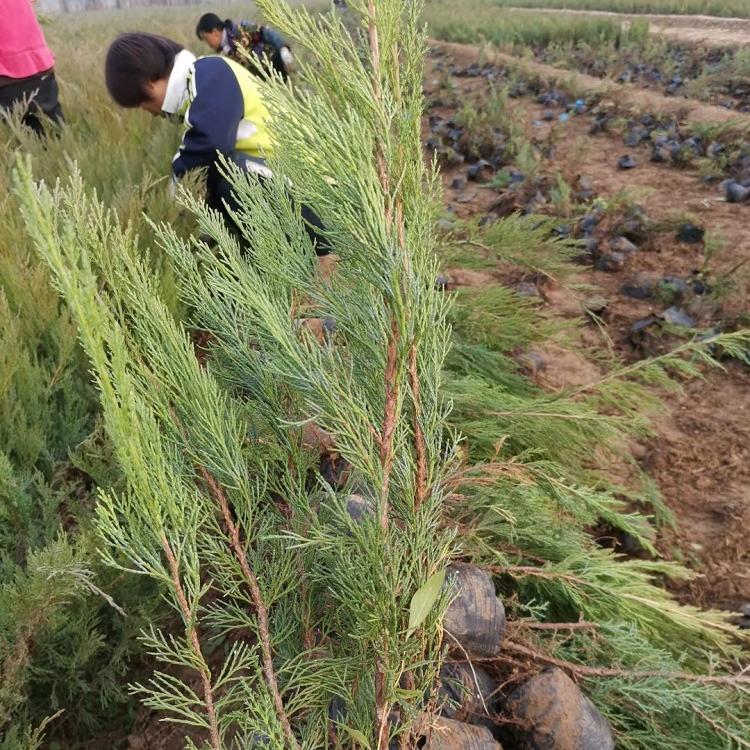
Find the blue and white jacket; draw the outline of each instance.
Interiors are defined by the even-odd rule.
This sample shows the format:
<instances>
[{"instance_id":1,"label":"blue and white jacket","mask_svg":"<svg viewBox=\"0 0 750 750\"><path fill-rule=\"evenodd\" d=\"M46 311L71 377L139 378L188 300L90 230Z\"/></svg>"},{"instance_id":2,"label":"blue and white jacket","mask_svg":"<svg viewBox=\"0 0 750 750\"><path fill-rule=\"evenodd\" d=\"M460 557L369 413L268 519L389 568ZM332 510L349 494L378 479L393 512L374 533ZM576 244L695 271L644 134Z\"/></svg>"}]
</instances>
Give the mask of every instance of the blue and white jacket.
<instances>
[{"instance_id":1,"label":"blue and white jacket","mask_svg":"<svg viewBox=\"0 0 750 750\"><path fill-rule=\"evenodd\" d=\"M211 165L220 154L228 155L237 150L264 159L272 153L273 147L268 128L269 113L261 98L257 79L246 69L231 59L214 55L196 59L189 51L183 50L176 57L168 82L162 110L167 114L183 116L185 126L183 140L173 160L173 174L177 179L191 169Z\"/></svg>"}]
</instances>

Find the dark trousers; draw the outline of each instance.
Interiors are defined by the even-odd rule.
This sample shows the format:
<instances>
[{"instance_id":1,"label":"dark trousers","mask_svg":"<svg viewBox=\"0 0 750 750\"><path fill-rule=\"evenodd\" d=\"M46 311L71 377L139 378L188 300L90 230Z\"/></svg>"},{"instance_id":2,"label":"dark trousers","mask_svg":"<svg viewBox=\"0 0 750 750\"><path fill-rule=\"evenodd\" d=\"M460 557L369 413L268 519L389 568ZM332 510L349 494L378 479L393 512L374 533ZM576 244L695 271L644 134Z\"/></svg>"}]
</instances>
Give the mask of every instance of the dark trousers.
<instances>
[{"instance_id":1,"label":"dark trousers","mask_svg":"<svg viewBox=\"0 0 750 750\"><path fill-rule=\"evenodd\" d=\"M59 94L56 80L53 72L49 71L9 84L0 86L0 110L10 110L16 106L22 106L26 104L22 119L23 123L40 135L44 134L43 119L46 117L61 125L64 121L62 109L58 98Z\"/></svg>"},{"instance_id":2,"label":"dark trousers","mask_svg":"<svg viewBox=\"0 0 750 750\"><path fill-rule=\"evenodd\" d=\"M282 59L280 50L269 51L265 49L261 47L253 50L254 56L251 63L241 59L236 60L250 70L250 72L264 79L268 77L265 66L270 62L271 66L277 73L281 75L283 81L288 81L288 73Z\"/></svg>"},{"instance_id":3,"label":"dark trousers","mask_svg":"<svg viewBox=\"0 0 750 750\"><path fill-rule=\"evenodd\" d=\"M240 206L231 184L221 173L218 163L213 163L208 169L206 188L206 201L209 207L220 212L228 229L236 236L245 251L251 254L252 250L242 236L239 228L230 214L230 210L235 212L239 211ZM322 235L323 226L318 216L308 207L303 205L301 209L301 213L307 233L315 247L316 254L320 256L328 254L331 250L329 243ZM258 175L261 185L269 177L262 175L262 170L267 169L263 159L252 157L241 152L234 152L229 158L245 172L252 172Z\"/></svg>"},{"instance_id":4,"label":"dark trousers","mask_svg":"<svg viewBox=\"0 0 750 750\"><path fill-rule=\"evenodd\" d=\"M277 72L281 74L282 78L286 82L288 79L288 74L285 66L281 58L281 54L280 50L276 50L273 55L271 59L272 64L274 68Z\"/></svg>"}]
</instances>

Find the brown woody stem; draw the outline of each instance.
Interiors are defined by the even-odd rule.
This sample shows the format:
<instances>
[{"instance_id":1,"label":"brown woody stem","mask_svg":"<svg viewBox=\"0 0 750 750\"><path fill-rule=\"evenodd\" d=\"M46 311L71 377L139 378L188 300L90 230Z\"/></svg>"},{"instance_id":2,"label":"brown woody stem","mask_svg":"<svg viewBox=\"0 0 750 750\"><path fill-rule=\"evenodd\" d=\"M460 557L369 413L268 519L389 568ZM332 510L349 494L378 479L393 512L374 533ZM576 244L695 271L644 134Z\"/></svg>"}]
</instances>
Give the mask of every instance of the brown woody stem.
<instances>
[{"instance_id":1,"label":"brown woody stem","mask_svg":"<svg viewBox=\"0 0 750 750\"><path fill-rule=\"evenodd\" d=\"M284 708L273 665L271 641L267 610L255 575L250 567L241 541L239 529L233 518L223 489L209 472L201 467L200 472L212 495L220 507L223 519L228 529L231 545L247 583L258 618L258 628L261 644L264 677L273 700L278 720L282 726L290 748L300 748Z\"/></svg>"},{"instance_id":2,"label":"brown woody stem","mask_svg":"<svg viewBox=\"0 0 750 750\"><path fill-rule=\"evenodd\" d=\"M519 627L523 627L535 630L547 630L551 631L570 630L589 630L598 628L597 623L582 621L567 623L544 623L523 621L519 623Z\"/></svg>"},{"instance_id":3,"label":"brown woody stem","mask_svg":"<svg viewBox=\"0 0 750 750\"><path fill-rule=\"evenodd\" d=\"M383 472L380 511L380 525L382 530L386 531L388 524L388 496L391 470L393 463L393 441L396 424L396 405L398 397L398 385L396 381L398 330L395 317L392 321L391 337L388 345L385 378L385 398L384 415L380 448L380 459Z\"/></svg>"},{"instance_id":4,"label":"brown woody stem","mask_svg":"<svg viewBox=\"0 0 750 750\"><path fill-rule=\"evenodd\" d=\"M660 678L665 680L684 681L699 684L722 685L729 686L750 685L750 674L726 675L697 675L687 672L639 671L616 668L608 668L590 667L559 659L522 645L511 641L506 641L503 645L503 649L562 669L577 677L627 678L632 679L639 679Z\"/></svg>"},{"instance_id":5,"label":"brown woody stem","mask_svg":"<svg viewBox=\"0 0 750 750\"><path fill-rule=\"evenodd\" d=\"M375 677L376 722L378 727L377 743L376 746L377 750L387 750L388 744L388 734L387 730L388 720L388 709L386 695L386 685L385 670L380 659L378 659Z\"/></svg>"},{"instance_id":6,"label":"brown woody stem","mask_svg":"<svg viewBox=\"0 0 750 750\"><path fill-rule=\"evenodd\" d=\"M427 470L426 447L423 431L421 425L421 407L420 388L418 372L416 343L412 343L409 353L409 369L410 383L414 408L414 424L415 448L417 463L415 510L418 510L427 494Z\"/></svg>"},{"instance_id":7,"label":"brown woody stem","mask_svg":"<svg viewBox=\"0 0 750 750\"><path fill-rule=\"evenodd\" d=\"M211 747L215 750L221 750L222 746L216 713L211 681L211 676L205 661L196 629L192 619L192 612L186 598L180 576L177 560L166 536L162 534L161 544L169 565L170 573L178 602L186 627L187 634L194 652L201 665L199 669L203 690L203 697L208 717L211 742Z\"/></svg>"},{"instance_id":8,"label":"brown woody stem","mask_svg":"<svg viewBox=\"0 0 750 750\"><path fill-rule=\"evenodd\" d=\"M391 334L387 345L385 379L385 399L383 421L379 443L380 460L383 473L379 514L379 524L384 536L388 530L390 478L393 464L393 444L397 417L396 413L399 391L397 379L398 359L398 328L396 317L392 313L391 322ZM387 750L388 740L388 706L385 669L382 657L377 660L375 675L375 716L378 729L376 750ZM380 45L377 25L375 0L367 0L368 37L372 67L373 93L375 101L383 105L383 99ZM389 235L393 229L394 209L386 160L387 137L385 133L383 139L377 148L375 156L379 181L383 195L386 230ZM396 202L396 229L401 247L405 247L402 205ZM382 105L380 115L384 116ZM397 82L397 93L400 86Z\"/></svg>"}]
</instances>

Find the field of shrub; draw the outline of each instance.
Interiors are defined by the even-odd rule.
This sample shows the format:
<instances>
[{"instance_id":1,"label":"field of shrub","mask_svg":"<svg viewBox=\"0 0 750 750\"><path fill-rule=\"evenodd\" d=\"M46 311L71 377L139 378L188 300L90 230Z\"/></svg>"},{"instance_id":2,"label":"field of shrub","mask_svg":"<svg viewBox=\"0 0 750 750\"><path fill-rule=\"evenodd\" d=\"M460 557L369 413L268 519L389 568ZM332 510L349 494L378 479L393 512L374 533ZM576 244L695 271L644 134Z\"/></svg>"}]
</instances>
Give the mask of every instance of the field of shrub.
<instances>
[{"instance_id":1,"label":"field of shrub","mask_svg":"<svg viewBox=\"0 0 750 750\"><path fill-rule=\"evenodd\" d=\"M270 187L239 179L248 256L203 204L198 178L171 197L169 164L181 137L177 123L114 107L103 86L103 54L118 32L137 29L166 34L201 55L193 30L200 7L91 11L42 18L56 64L67 125L42 141L11 117L0 123L0 384L0 750L127 748L451 748L680 750L748 747L750 720L748 549L750 465L746 214L750 202L745 52L684 46L650 37L644 24L515 14L501 0L427 4L382 0L335 9L262 0L257 6L217 6L221 17L261 13L288 35L301 63L290 88L273 81L264 87L280 146ZM641 12L749 13L731 2L569 1L554 5ZM335 250L317 260L287 193L317 210Z\"/></svg>"}]
</instances>

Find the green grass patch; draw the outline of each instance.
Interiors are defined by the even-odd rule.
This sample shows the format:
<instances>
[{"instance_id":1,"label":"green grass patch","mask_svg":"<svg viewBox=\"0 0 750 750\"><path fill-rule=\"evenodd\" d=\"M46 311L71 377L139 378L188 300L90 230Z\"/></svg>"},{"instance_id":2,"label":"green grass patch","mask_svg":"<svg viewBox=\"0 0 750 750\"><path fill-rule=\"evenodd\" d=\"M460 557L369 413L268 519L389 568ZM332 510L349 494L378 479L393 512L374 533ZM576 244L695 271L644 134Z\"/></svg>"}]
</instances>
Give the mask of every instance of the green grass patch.
<instances>
[{"instance_id":1,"label":"green grass patch","mask_svg":"<svg viewBox=\"0 0 750 750\"><path fill-rule=\"evenodd\" d=\"M750 4L745 0L494 0L495 6L606 11L626 13L681 14L699 14L723 17L750 17Z\"/></svg>"},{"instance_id":2,"label":"green grass patch","mask_svg":"<svg viewBox=\"0 0 750 750\"><path fill-rule=\"evenodd\" d=\"M431 35L447 41L463 43L475 43L479 41L500 45L511 44L547 44L553 41L587 42L592 43L616 39L621 33L620 23L606 18L559 17L517 13L504 9L497 0L472 0L458 5L447 0L438 0L425 7L425 18Z\"/></svg>"}]
</instances>

